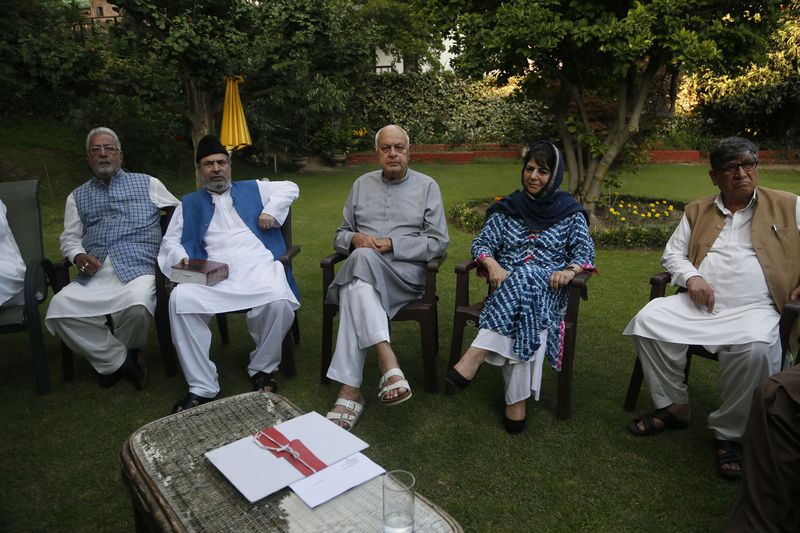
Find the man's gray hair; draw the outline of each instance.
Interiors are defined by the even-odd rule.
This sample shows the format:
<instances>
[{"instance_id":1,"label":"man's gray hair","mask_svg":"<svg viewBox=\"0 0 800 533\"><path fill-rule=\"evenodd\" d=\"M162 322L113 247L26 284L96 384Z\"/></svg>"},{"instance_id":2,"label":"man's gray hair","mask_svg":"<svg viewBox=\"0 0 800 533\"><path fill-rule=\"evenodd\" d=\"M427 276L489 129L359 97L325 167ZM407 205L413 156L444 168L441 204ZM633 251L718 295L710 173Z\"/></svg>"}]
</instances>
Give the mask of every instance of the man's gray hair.
<instances>
[{"instance_id":1,"label":"man's gray hair","mask_svg":"<svg viewBox=\"0 0 800 533\"><path fill-rule=\"evenodd\" d=\"M98 127L91 130L88 134L86 138L86 149L88 153L90 145L91 140L95 135L105 134L111 136L114 140L114 146L121 152L122 150L121 143L118 136L114 131L109 128L105 127Z\"/></svg>"},{"instance_id":2,"label":"man's gray hair","mask_svg":"<svg viewBox=\"0 0 800 533\"><path fill-rule=\"evenodd\" d=\"M738 137L729 137L721 140L712 151L709 156L711 167L716 170L720 168L727 163L738 158L743 155L749 155L758 160L758 150L755 144L746 138Z\"/></svg>"},{"instance_id":3,"label":"man's gray hair","mask_svg":"<svg viewBox=\"0 0 800 533\"><path fill-rule=\"evenodd\" d=\"M375 139L375 150L378 151L379 147L379 138L382 131L387 128L391 127L395 127L399 129L403 132L405 139L406 145L410 147L410 141L408 133L400 126L394 124L390 124L383 127L376 132Z\"/></svg>"}]
</instances>

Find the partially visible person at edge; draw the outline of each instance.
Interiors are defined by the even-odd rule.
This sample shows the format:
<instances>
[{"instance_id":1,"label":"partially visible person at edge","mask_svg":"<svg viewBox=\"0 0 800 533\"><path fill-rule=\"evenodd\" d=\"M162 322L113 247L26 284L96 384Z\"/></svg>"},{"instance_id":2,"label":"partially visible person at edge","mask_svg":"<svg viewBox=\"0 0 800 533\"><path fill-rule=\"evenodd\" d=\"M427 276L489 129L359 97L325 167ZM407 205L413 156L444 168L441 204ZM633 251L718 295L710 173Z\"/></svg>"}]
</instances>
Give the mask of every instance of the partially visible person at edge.
<instances>
[{"instance_id":1,"label":"partially visible person at edge","mask_svg":"<svg viewBox=\"0 0 800 533\"><path fill-rule=\"evenodd\" d=\"M412 391L400 368L390 343L389 320L406 304L420 298L424 291L426 262L445 253L449 240L441 194L437 184L432 178L407 167L411 147L407 133L397 125L387 125L376 133L375 146L381 169L364 174L355 181L343 209L343 222L336 232L334 247L337 252L349 256L328 289L328 297L340 305L340 318L336 346L327 375L342 384L336 402L326 417L348 430L354 428L366 402L360 390L367 351L371 346L376 349L378 366L382 375L378 396L383 404L389 406L400 404L411 397Z\"/></svg>"},{"instance_id":2,"label":"partially visible person at edge","mask_svg":"<svg viewBox=\"0 0 800 533\"><path fill-rule=\"evenodd\" d=\"M744 459L741 482L738 487L732 511L725 529L725 533L795 533L800 531L800 366L794 366L767 379L757 387L754 395L743 443Z\"/></svg>"},{"instance_id":3,"label":"partially visible person at edge","mask_svg":"<svg viewBox=\"0 0 800 533\"><path fill-rule=\"evenodd\" d=\"M86 139L86 150L93 177L70 193L66 201L63 231L61 235L61 253L78 268L78 275L74 281L52 297L44 323L50 332L59 336L72 351L85 357L98 373L100 386L107 388L116 384L126 374L140 390L146 385L146 369L142 352L155 306L155 261L161 239L160 209L180 203L159 180L151 176L122 170L123 153L119 137L111 129L100 127L90 131Z\"/></svg>"},{"instance_id":4,"label":"partially visible person at edge","mask_svg":"<svg viewBox=\"0 0 800 533\"><path fill-rule=\"evenodd\" d=\"M3 259L0 263L0 307L23 305L24 301L23 289L26 270L26 266L23 260L6 217L7 209L4 203L0 199L0 255Z\"/></svg>"},{"instance_id":5,"label":"partially visible person at edge","mask_svg":"<svg viewBox=\"0 0 800 533\"><path fill-rule=\"evenodd\" d=\"M209 135L198 143L196 163L204 188L184 196L173 216L162 243L158 258L160 269L169 277L175 264L193 259L205 259L228 264L229 277L213 286L191 283L179 283L170 294L169 313L173 341L189 390L171 409L175 413L213 400L219 395L220 387L216 367L210 357L211 333L208 323L215 314L247 309L246 319L248 331L256 343L247 370L254 391L278 392L274 376L281 360L283 339L293 323L296 309L300 307L297 287L290 271L288 278L279 258L287 248L280 230L299 191L297 185L289 181L248 180L232 182L231 160L227 151L217 138Z\"/></svg>"},{"instance_id":6,"label":"partially visible person at edge","mask_svg":"<svg viewBox=\"0 0 800 533\"><path fill-rule=\"evenodd\" d=\"M504 427L511 434L518 434L526 428L526 401L532 394L539 399L543 361L547 359L552 368L559 371L563 346L562 329L567 297L566 285L579 273L594 270L594 244L589 234L587 213L573 197L560 189L564 173L563 155L552 143L541 141L528 147L524 155L521 173L522 190L517 190L489 207L484 227L472 244L472 255L479 264L479 274L487 277L492 293L480 315L478 335L459 361L448 371L447 380L451 388L463 389L470 384L484 361L501 367L505 383Z\"/></svg>"},{"instance_id":7,"label":"partially visible person at edge","mask_svg":"<svg viewBox=\"0 0 800 533\"><path fill-rule=\"evenodd\" d=\"M715 439L715 469L724 478L738 479L743 462L741 444L754 390L761 381L781 369L782 355L778 329L780 314L785 303L800 296L800 203L796 194L759 187L758 154L756 146L746 138L730 137L720 141L710 154L710 178L720 193L702 198L686 206L684 215L665 248L662 264L672 277L672 284L687 289L679 294L652 300L631 320L623 333L632 337L656 411L631 421L627 429L636 436L651 436L669 429L686 428L690 420L689 396L684 377L688 345L699 345L718 356L721 367L721 406L708 416L708 426Z\"/></svg>"}]
</instances>

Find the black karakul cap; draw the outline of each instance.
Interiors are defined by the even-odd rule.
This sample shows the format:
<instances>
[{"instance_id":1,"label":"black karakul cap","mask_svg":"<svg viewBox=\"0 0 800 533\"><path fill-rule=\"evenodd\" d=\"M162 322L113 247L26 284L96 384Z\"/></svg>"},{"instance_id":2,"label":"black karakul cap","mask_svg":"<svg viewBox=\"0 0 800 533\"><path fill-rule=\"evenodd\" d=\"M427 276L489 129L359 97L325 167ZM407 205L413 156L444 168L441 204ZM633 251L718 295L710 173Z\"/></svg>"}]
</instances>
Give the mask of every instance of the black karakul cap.
<instances>
[{"instance_id":1,"label":"black karakul cap","mask_svg":"<svg viewBox=\"0 0 800 533\"><path fill-rule=\"evenodd\" d=\"M199 163L203 158L213 154L220 154L229 155L224 145L222 145L218 138L212 135L207 135L199 141L196 156L196 163Z\"/></svg>"}]
</instances>

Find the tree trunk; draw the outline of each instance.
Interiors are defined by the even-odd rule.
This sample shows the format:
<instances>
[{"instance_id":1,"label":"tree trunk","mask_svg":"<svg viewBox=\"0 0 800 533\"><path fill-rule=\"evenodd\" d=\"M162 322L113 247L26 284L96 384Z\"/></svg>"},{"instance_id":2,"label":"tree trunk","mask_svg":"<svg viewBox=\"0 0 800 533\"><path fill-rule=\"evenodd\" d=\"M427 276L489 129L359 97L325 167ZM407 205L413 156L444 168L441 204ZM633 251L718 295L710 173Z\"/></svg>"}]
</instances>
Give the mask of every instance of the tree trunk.
<instances>
[{"instance_id":1,"label":"tree trunk","mask_svg":"<svg viewBox=\"0 0 800 533\"><path fill-rule=\"evenodd\" d=\"M214 122L214 108L212 104L210 92L189 75L184 75L185 101L185 107L182 114L190 121L193 146L195 153L200 140L206 135L215 133ZM199 174L195 173L196 186L199 190L202 186Z\"/></svg>"}]
</instances>

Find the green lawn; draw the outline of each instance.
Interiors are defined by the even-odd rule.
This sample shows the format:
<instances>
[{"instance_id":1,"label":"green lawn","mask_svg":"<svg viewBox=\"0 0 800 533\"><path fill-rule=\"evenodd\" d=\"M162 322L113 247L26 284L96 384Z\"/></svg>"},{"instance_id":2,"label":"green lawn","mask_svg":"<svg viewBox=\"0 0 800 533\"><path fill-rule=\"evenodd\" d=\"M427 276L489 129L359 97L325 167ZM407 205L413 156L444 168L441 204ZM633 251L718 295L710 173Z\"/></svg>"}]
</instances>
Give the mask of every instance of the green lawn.
<instances>
[{"instance_id":1,"label":"green lawn","mask_svg":"<svg viewBox=\"0 0 800 533\"><path fill-rule=\"evenodd\" d=\"M371 444L366 454L387 469L404 468L416 474L418 490L445 509L470 531L714 531L722 528L736 485L718 478L712 467L712 444L704 419L718 402L717 365L704 360L695 362L690 383L694 421L689 429L652 438L635 438L622 428L630 417L621 407L634 357L630 342L619 333L648 296L647 278L659 269L660 251L600 250L596 256L600 274L590 281L590 300L582 305L573 386L574 417L567 422L555 420L555 375L546 371L541 402L529 402L529 429L512 438L501 429L503 383L498 369L486 368L468 391L453 397L423 392L418 330L410 324L395 324L393 344L415 392L413 400L394 409L380 406L374 390L380 377L372 358L365 368L366 411L354 432ZM76 381L62 382L58 343L47 335L52 394L37 396L26 335L6 335L0 361L0 428L0 531L121 531L133 528L130 503L119 473L118 455L123 442L138 427L165 414L186 389L181 376L165 377L153 330L146 352L151 381L141 393L125 380L109 391L100 389L87 362L76 359ZM302 408L325 413L335 398L336 388L319 385L320 279L319 259L330 252L332 236L352 180L371 167L355 166L325 172L277 176L236 161L233 168L234 178L265 176L275 179L292 178L302 190L294 210L294 236L303 249L294 266L303 295L300 319L302 340L296 351L300 375L290 380L281 377L281 392ZM57 258L64 198L70 189L87 178L80 135L47 135L33 127L22 146L8 131L0 134L5 179L40 177L48 257ZM467 165L421 165L414 167L437 178L446 204L508 193L518 185L518 165L505 162ZM685 201L713 191L704 165L645 166L638 174L623 176L623 193ZM241 314L230 318L234 343L223 347L216 337L212 349L220 374L223 396L249 391L245 369L250 343ZM455 263L468 256L471 236L452 228L450 254L439 277L440 311L440 376L444 375L452 322ZM127 168L157 173L176 195L193 190L192 162L188 159L161 171L140 168L129 158ZM763 184L800 192L800 171L766 168L761 171ZM639 407L650 408L648 394L643 391Z\"/></svg>"}]
</instances>

